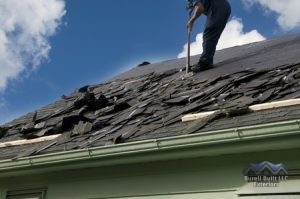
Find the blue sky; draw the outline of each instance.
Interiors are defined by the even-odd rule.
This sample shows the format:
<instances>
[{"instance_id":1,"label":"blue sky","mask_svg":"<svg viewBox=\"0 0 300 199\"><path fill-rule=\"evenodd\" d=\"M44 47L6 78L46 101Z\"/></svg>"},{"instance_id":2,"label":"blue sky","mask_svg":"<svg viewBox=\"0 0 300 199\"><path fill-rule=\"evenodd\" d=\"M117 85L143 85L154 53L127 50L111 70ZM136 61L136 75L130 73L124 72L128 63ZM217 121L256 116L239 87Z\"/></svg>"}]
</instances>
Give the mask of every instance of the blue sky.
<instances>
[{"instance_id":1,"label":"blue sky","mask_svg":"<svg viewBox=\"0 0 300 199\"><path fill-rule=\"evenodd\" d=\"M187 14L185 8L186 0L65 0L9 0L0 0L0 112L0 124L35 110L53 102L61 97L84 85L99 83L133 67L144 61L156 62L180 57L184 54L184 46L186 42L186 26ZM232 10L232 15L226 31L220 41L219 49L231 46L278 37L299 32L300 20L297 9L300 5L299 0L231 0ZM192 54L201 53L201 35L205 19L203 15L194 28L192 48Z\"/></svg>"}]
</instances>

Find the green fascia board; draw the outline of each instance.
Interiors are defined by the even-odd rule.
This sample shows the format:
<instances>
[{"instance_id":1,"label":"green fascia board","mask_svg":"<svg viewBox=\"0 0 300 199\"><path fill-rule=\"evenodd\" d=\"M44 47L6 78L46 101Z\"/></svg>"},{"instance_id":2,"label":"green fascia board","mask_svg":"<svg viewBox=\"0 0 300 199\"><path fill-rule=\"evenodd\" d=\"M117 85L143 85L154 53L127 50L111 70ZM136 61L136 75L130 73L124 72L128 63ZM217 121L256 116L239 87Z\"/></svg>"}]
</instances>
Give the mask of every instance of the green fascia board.
<instances>
[{"instance_id":1,"label":"green fascia board","mask_svg":"<svg viewBox=\"0 0 300 199\"><path fill-rule=\"evenodd\" d=\"M0 177L7 176L14 174L18 171L27 172L34 169L34 172L44 172L67 169L76 169L100 166L108 166L133 163L177 159L215 156L220 155L277 150L300 148L299 142L300 136L300 120L289 121L230 129L179 136L157 139L107 146L84 149L28 157L15 160L6 160L0 161Z\"/></svg>"}]
</instances>

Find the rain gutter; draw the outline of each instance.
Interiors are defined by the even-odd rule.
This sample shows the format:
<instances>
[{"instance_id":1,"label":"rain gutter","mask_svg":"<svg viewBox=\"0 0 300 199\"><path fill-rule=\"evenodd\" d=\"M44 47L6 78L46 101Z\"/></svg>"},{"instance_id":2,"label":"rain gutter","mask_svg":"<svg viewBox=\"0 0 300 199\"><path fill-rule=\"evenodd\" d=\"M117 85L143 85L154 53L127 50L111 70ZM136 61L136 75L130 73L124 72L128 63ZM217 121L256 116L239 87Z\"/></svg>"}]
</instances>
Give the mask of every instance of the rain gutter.
<instances>
[{"instance_id":1,"label":"rain gutter","mask_svg":"<svg viewBox=\"0 0 300 199\"><path fill-rule=\"evenodd\" d=\"M67 169L77 169L93 167L119 165L134 163L191 158L215 156L244 153L300 148L299 140L300 138L300 120L288 121L230 129L187 135L141 141L122 144L77 150L21 158L16 160L6 160L0 161L0 176L16 174L16 171L26 172L30 170L45 172Z\"/></svg>"}]
</instances>

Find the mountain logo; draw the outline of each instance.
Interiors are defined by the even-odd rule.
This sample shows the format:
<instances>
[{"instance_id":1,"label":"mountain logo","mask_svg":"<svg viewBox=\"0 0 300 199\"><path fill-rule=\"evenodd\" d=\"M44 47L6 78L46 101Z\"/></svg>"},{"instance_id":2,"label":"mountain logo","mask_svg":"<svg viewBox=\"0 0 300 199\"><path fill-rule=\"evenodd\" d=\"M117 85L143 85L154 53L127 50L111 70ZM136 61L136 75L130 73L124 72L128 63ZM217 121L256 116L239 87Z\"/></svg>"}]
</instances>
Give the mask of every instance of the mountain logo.
<instances>
[{"instance_id":1,"label":"mountain logo","mask_svg":"<svg viewBox=\"0 0 300 199\"><path fill-rule=\"evenodd\" d=\"M276 165L273 164L269 162L266 161L259 164L250 164L246 166L243 170L243 174L246 176L285 176L289 174L290 172L285 165L281 163Z\"/></svg>"}]
</instances>

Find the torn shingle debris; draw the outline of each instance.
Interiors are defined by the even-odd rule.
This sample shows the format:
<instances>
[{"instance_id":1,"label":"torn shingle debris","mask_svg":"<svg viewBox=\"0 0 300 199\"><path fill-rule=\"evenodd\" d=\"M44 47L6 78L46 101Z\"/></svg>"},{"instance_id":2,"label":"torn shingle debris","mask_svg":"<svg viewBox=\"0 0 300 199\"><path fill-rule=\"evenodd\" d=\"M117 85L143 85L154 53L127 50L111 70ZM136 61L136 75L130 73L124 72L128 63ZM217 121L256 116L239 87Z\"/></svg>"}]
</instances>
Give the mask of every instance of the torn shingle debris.
<instances>
[{"instance_id":1,"label":"torn shingle debris","mask_svg":"<svg viewBox=\"0 0 300 199\"><path fill-rule=\"evenodd\" d=\"M21 147L11 146L9 153L2 153L0 148L0 159L17 158L34 155L51 153L69 150L87 148L156 138L195 133L207 130L218 130L218 121L228 127L237 127L236 125L244 125L248 122L237 123L225 121L251 114L257 125L259 114L253 115L249 109L252 105L289 99L294 99L300 97L300 63L295 64L274 65L268 69L245 69L241 68L237 71L227 71L221 75L216 75L204 78L202 72L184 80L180 78L182 73L177 69L171 69L164 72L155 73L111 81L102 84L82 87L73 93L50 105L6 124L0 128L0 143L8 142L23 139L34 139L54 135L62 135L53 140ZM182 115L213 111L213 114L201 120L183 123L181 119ZM277 115L287 115L287 113L278 113L273 116L277 122L286 118L283 117L274 117ZM222 66L211 70L221 70ZM268 118L264 115L262 121ZM150 65L146 61L143 65ZM291 111L297 111L297 109L293 110L285 109ZM295 113L293 117L298 117Z\"/></svg>"},{"instance_id":2,"label":"torn shingle debris","mask_svg":"<svg viewBox=\"0 0 300 199\"><path fill-rule=\"evenodd\" d=\"M150 62L146 61L145 61L140 64L138 64L138 68L139 67L145 66L151 64Z\"/></svg>"}]
</instances>

